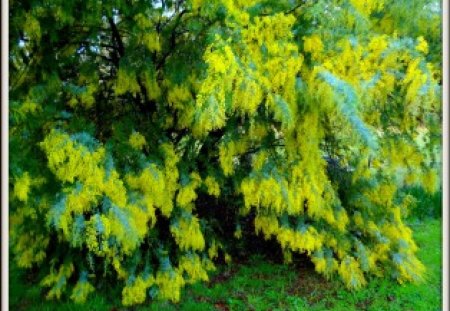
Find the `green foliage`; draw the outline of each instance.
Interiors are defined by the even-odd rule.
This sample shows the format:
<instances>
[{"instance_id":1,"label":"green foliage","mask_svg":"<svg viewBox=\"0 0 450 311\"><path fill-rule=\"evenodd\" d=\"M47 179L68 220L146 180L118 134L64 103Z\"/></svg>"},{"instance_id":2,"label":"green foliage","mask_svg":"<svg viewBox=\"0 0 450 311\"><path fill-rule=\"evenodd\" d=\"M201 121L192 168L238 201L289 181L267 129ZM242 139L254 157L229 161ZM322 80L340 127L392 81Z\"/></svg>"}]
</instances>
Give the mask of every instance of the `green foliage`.
<instances>
[{"instance_id":1,"label":"green foliage","mask_svg":"<svg viewBox=\"0 0 450 311\"><path fill-rule=\"evenodd\" d=\"M401 283L420 280L425 269L416 256L417 246L404 218L414 200L403 188L422 185L429 194L439 189L438 169L441 109L440 45L435 27L441 23L435 1L414 1L418 7L414 11L406 1L367 0L301 1L220 0L214 1L117 1L11 1L10 32L11 109L10 124L11 246L18 267L43 269L39 281L48 299L68 297L81 304L95 291L110 283L121 284L122 303L126 306L143 303L148 299L177 302L184 285L207 280L218 262L232 263L235 241L250 233L276 242L285 261L290 262L297 252L308 255L317 270L328 278L338 278L350 289L362 288L373 276L393 278ZM418 26L401 26L406 14L420 12Z\"/></svg>"},{"instance_id":2,"label":"green foliage","mask_svg":"<svg viewBox=\"0 0 450 311\"><path fill-rule=\"evenodd\" d=\"M427 193L423 188L413 187L406 190L407 193L415 197L415 201L410 210L408 217L409 219L414 220L420 221L425 219L434 218L438 218L438 219L442 217L442 205L443 200L442 193L442 189L433 193Z\"/></svg>"},{"instance_id":3,"label":"green foliage","mask_svg":"<svg viewBox=\"0 0 450 311\"><path fill-rule=\"evenodd\" d=\"M415 238L420 247L418 255L427 268L426 280L422 285L408 284L400 287L394 280L375 279L370 282L367 287L357 292L344 291L337 281L328 281L313 271L311 267L297 266L305 263L301 261L292 266L271 263L265 258L257 256L251 257L249 261L232 267L222 267L213 274L211 284L199 283L186 288L182 299L178 305L155 301L147 305L135 309L139 310L215 310L221 307L233 310L264 310L270 308L277 310L403 310L408 308L414 310L439 310L442 303L442 261L441 236L442 222L438 220L428 219L413 225ZM70 301L58 302L43 301L38 287L23 280L32 278L23 276L23 272L14 267L11 271L11 289L10 306L17 310L78 310L79 306ZM84 307L90 310L110 310L120 305L120 300L109 287L95 294Z\"/></svg>"}]
</instances>

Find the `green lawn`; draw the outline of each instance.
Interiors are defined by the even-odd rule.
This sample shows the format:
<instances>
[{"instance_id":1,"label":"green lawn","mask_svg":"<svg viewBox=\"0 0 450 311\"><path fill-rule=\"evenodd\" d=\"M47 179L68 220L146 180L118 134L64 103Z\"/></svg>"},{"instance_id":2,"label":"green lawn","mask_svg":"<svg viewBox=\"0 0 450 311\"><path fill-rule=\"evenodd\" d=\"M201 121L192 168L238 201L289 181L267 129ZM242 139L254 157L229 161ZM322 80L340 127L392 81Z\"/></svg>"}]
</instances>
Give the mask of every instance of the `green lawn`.
<instances>
[{"instance_id":1,"label":"green lawn","mask_svg":"<svg viewBox=\"0 0 450 311\"><path fill-rule=\"evenodd\" d=\"M327 281L317 274L308 263L300 262L290 266L270 263L259 257L253 257L249 262L223 267L211 276L211 281L207 284L199 284L186 288L183 293L183 300L177 305L166 303L153 303L129 310L279 310L428 310L441 310L441 221L433 219L413 224L415 238L420 248L419 257L427 268L426 282L416 285L410 284L400 285L393 281L377 279L371 280L366 288L357 292L347 292L340 283L335 281ZM70 302L46 302L39 288L28 284L27 277L12 266L10 278L10 308L16 310L127 310L120 306L120 293L98 294L92 297L86 305L76 305Z\"/></svg>"}]
</instances>

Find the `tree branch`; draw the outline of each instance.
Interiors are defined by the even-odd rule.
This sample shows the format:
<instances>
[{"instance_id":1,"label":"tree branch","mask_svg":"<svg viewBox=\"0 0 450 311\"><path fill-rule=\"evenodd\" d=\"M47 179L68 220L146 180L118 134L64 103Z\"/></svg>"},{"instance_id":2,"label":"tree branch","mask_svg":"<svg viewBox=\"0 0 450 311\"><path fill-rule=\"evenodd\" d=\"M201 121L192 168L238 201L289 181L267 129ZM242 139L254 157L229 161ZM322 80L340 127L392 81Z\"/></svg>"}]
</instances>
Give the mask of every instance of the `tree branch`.
<instances>
[{"instance_id":1,"label":"tree branch","mask_svg":"<svg viewBox=\"0 0 450 311\"><path fill-rule=\"evenodd\" d=\"M108 20L110 25L114 40L116 43L118 47L118 52L120 57L123 57L125 49L123 44L122 39L118 30L114 22L112 17L108 17Z\"/></svg>"}]
</instances>

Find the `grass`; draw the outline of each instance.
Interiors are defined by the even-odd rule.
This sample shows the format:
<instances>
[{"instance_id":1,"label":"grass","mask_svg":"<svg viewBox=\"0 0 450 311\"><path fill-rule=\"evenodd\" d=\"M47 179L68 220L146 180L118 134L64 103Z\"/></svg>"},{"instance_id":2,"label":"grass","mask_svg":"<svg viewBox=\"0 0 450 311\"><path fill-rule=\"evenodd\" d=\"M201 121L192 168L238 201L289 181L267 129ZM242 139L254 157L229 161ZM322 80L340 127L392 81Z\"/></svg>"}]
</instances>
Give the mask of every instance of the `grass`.
<instances>
[{"instance_id":1,"label":"grass","mask_svg":"<svg viewBox=\"0 0 450 311\"><path fill-rule=\"evenodd\" d=\"M188 311L217 310L343 310L441 310L441 220L430 219L412 224L415 234L415 239L420 248L418 256L427 268L426 282L416 285L412 284L400 285L393 280L383 279L371 279L368 286L360 291L352 292L345 290L340 282L326 280L316 273L310 263L304 260L291 265L271 263L260 257L252 257L248 262L235 264L229 267L221 267L211 278L209 283L191 285L184 290L182 301L176 305L170 303L154 302L128 310L182 310ZM40 288L32 284L23 273L11 265L10 278L10 308L16 310L108 310L112 311L127 310L120 306L120 293L94 294L85 305L81 306L68 301L57 302L45 301Z\"/></svg>"}]
</instances>

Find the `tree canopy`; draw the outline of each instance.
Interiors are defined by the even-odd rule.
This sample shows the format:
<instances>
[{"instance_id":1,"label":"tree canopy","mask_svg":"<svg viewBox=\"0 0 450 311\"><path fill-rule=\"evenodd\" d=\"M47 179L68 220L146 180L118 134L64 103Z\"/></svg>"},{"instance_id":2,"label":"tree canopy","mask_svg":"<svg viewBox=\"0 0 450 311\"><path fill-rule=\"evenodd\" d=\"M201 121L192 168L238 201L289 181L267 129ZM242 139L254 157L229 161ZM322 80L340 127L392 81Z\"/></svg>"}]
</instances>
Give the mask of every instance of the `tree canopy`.
<instances>
[{"instance_id":1,"label":"tree canopy","mask_svg":"<svg viewBox=\"0 0 450 311\"><path fill-rule=\"evenodd\" d=\"M249 230L262 239L276 240L287 263L295 253L306 253L320 274L340 278L349 289L364 287L369 276L392 277L400 282L419 281L425 269L415 255L417 248L404 218L415 199L404 191L407 186L420 185L432 192L440 187L441 79L440 2L427 0L317 0L216 0L168 1L132 0L10 0L10 242L16 263L23 268L40 267L48 298L67 296L80 303L103 282L113 280L122 286L123 305L141 304L148 298L178 301L183 285L206 279L218 261L232 262L233 246Z\"/></svg>"}]
</instances>

